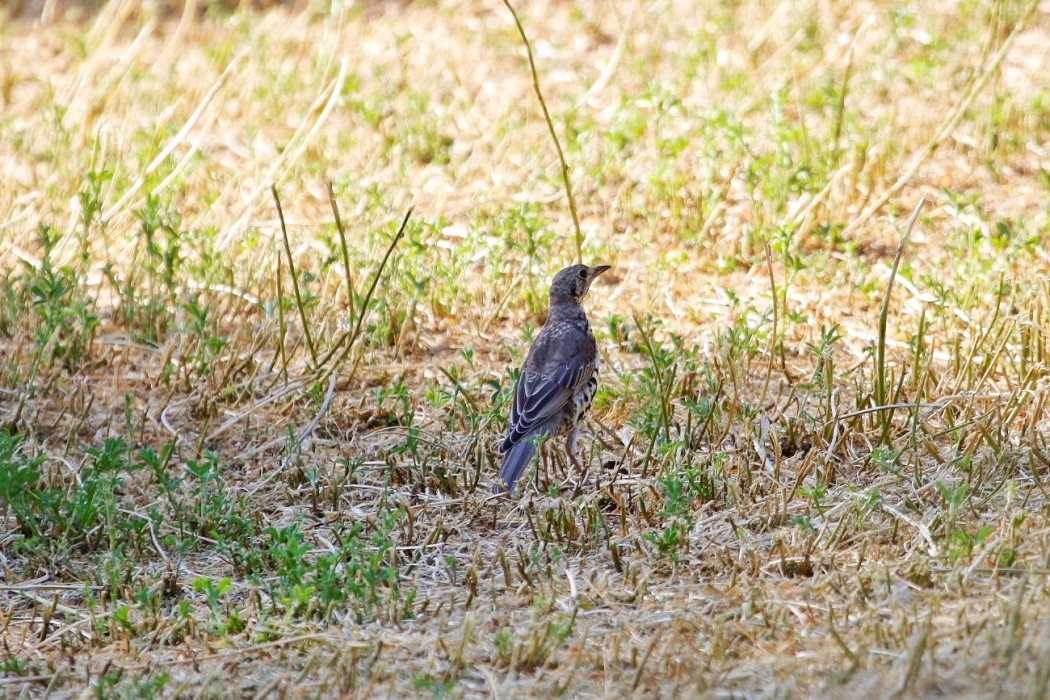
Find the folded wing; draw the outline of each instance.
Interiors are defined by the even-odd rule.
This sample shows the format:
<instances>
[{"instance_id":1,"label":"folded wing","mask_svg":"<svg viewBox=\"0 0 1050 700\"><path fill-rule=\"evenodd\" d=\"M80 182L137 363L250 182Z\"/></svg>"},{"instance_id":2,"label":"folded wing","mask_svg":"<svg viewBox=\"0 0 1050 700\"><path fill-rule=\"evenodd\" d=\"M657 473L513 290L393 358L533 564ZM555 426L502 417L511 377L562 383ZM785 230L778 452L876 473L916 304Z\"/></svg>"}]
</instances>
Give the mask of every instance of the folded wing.
<instances>
[{"instance_id":1,"label":"folded wing","mask_svg":"<svg viewBox=\"0 0 1050 700\"><path fill-rule=\"evenodd\" d=\"M584 386L594 372L594 362L577 359L571 359L554 367L546 366L542 372L523 369L516 385L511 409L510 428L500 449L505 452L558 414L571 400L574 394Z\"/></svg>"}]
</instances>

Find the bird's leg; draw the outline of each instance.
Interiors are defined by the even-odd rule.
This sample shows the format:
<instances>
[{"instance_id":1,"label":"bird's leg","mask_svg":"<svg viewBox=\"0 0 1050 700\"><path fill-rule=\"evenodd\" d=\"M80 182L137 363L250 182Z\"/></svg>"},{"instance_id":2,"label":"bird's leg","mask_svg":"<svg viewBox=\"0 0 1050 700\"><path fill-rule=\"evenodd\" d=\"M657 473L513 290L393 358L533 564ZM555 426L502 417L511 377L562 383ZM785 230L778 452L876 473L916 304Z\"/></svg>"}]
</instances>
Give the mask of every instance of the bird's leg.
<instances>
[{"instance_id":1,"label":"bird's leg","mask_svg":"<svg viewBox=\"0 0 1050 700\"><path fill-rule=\"evenodd\" d=\"M550 479L550 456L547 442L549 441L545 440L540 444L539 451L539 462L536 467L536 476L534 483L536 492L539 493L541 485L541 474L548 482Z\"/></svg>"},{"instance_id":2,"label":"bird's leg","mask_svg":"<svg viewBox=\"0 0 1050 700\"><path fill-rule=\"evenodd\" d=\"M591 483L588 477L586 467L579 458L576 451L576 441L579 433L578 427L571 430L566 439L566 451L573 465L579 473L579 482L576 484L577 494L580 487L585 484Z\"/></svg>"},{"instance_id":3,"label":"bird's leg","mask_svg":"<svg viewBox=\"0 0 1050 700\"><path fill-rule=\"evenodd\" d=\"M569 433L566 439L566 451L571 462L578 474L567 477L567 482L575 482L574 495L578 495L579 490L585 480L586 474L586 470L584 466L577 455L576 444L579 430L577 425Z\"/></svg>"},{"instance_id":4,"label":"bird's leg","mask_svg":"<svg viewBox=\"0 0 1050 700\"><path fill-rule=\"evenodd\" d=\"M566 451L571 463L578 470L582 470L582 465L576 453L576 443L578 435L578 428L574 427L567 435L565 446L566 446Z\"/></svg>"}]
</instances>

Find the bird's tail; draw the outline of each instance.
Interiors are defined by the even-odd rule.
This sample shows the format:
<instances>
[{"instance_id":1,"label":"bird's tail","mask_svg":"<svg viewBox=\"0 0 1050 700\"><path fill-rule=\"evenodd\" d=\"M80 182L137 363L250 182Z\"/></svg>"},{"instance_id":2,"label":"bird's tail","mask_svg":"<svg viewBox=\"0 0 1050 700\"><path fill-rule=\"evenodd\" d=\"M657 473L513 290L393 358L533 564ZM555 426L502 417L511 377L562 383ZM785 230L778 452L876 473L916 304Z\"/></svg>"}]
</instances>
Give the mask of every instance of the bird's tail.
<instances>
[{"instance_id":1,"label":"bird's tail","mask_svg":"<svg viewBox=\"0 0 1050 700\"><path fill-rule=\"evenodd\" d=\"M498 493L503 490L512 495L517 482L528 465L536 451L536 445L534 439L526 439L513 445L505 455L499 474L502 484L498 483L494 490Z\"/></svg>"}]
</instances>

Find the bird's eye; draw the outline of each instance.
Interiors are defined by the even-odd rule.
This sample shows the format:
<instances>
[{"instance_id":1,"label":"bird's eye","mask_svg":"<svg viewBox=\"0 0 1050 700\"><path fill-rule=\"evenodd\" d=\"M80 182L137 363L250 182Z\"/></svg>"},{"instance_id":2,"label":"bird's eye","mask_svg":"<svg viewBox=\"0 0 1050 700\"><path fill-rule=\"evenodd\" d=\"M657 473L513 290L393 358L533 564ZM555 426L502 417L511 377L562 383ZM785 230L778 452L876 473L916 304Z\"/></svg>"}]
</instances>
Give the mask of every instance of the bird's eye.
<instances>
[{"instance_id":1,"label":"bird's eye","mask_svg":"<svg viewBox=\"0 0 1050 700\"><path fill-rule=\"evenodd\" d=\"M582 279L586 279L588 275L588 271L586 267L581 267L581 268L578 273L579 278Z\"/></svg>"}]
</instances>

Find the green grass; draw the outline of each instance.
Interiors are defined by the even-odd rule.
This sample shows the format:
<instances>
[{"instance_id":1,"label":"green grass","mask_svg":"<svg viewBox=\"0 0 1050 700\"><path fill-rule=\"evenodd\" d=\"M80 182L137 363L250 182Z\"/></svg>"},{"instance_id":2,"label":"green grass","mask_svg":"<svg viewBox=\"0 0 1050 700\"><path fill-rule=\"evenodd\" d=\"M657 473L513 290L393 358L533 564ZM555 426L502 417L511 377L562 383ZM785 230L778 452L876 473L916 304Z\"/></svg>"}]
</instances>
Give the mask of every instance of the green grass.
<instances>
[{"instance_id":1,"label":"green grass","mask_svg":"<svg viewBox=\"0 0 1050 700\"><path fill-rule=\"evenodd\" d=\"M1050 680L1047 580L1050 558L1046 405L1050 198L1044 70L1050 21L1027 4L970 2L936 13L915 3L802 8L773 2L518 6L551 122L545 123L517 28L503 4L467 7L440 2L378 8L338 4L250 10L210 2L195 16L110 3L37 22L5 9L0 29L0 371L0 691L31 694L92 692L99 697L257 696L712 696L993 695L1042 697ZM586 300L604 362L593 418L580 441L586 474L578 474L555 444L513 501L490 496L516 370L544 319L549 277L578 257L614 265ZM910 213L927 198L898 257ZM564 190L570 176L580 233ZM564 172L549 129L564 148Z\"/></svg>"}]
</instances>

